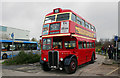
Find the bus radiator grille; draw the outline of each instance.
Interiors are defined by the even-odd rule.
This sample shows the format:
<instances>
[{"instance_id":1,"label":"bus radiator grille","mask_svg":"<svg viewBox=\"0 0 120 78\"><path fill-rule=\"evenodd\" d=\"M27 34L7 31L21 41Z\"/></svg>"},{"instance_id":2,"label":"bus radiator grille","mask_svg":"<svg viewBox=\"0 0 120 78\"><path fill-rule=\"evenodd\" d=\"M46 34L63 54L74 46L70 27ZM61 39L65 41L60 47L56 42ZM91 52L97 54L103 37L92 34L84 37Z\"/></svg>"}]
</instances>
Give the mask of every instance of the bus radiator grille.
<instances>
[{"instance_id":1,"label":"bus radiator grille","mask_svg":"<svg viewBox=\"0 0 120 78\"><path fill-rule=\"evenodd\" d=\"M56 51L49 51L48 54L48 63L50 68L58 68L59 64L59 53Z\"/></svg>"}]
</instances>

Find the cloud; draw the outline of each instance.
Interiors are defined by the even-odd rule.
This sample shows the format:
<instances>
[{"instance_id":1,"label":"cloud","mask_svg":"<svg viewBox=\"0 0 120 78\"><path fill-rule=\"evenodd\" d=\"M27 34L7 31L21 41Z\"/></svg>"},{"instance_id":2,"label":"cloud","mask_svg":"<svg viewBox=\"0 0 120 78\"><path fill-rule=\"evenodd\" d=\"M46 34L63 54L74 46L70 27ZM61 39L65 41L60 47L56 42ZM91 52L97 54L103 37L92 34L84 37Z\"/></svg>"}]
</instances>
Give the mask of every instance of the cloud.
<instances>
[{"instance_id":1,"label":"cloud","mask_svg":"<svg viewBox=\"0 0 120 78\"><path fill-rule=\"evenodd\" d=\"M118 32L118 11L117 2L3 2L2 5L2 24L7 26L9 27L13 27L28 30L30 30L30 38L34 37L38 39L41 34L42 30L42 27L45 15L50 12L55 8L57 8L59 7L63 9L70 9L72 10L88 21L94 25L95 25L97 32L97 37L98 39L103 38L112 38L114 34L117 34Z\"/></svg>"}]
</instances>

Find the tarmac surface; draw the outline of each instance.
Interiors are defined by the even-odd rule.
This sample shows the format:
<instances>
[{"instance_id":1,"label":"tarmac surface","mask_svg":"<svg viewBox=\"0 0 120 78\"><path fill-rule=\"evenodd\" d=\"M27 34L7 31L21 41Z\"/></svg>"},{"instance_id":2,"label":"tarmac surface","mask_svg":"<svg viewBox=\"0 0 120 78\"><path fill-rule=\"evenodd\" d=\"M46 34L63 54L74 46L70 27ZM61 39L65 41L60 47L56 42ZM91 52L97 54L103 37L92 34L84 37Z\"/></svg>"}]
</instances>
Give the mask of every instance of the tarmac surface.
<instances>
[{"instance_id":1,"label":"tarmac surface","mask_svg":"<svg viewBox=\"0 0 120 78\"><path fill-rule=\"evenodd\" d=\"M118 76L119 74L118 72L120 68L119 69L118 64L106 65L102 63L105 61L105 56L99 55L97 55L97 59L96 59L95 63L91 64L87 64L79 66L77 70L74 74L67 74L64 70L60 71L62 70L53 70L46 72L41 69L41 65L38 63L33 64L21 65L9 65L11 66L2 65L0 62L0 71L2 67L2 76Z\"/></svg>"}]
</instances>

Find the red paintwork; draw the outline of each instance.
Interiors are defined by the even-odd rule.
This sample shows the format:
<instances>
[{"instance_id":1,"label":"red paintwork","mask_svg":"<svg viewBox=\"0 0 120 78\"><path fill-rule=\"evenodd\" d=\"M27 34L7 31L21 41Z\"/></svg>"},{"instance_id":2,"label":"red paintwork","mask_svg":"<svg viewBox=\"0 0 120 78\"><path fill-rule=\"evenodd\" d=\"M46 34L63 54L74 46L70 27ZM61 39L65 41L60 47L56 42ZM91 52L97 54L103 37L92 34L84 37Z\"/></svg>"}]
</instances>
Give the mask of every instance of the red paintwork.
<instances>
[{"instance_id":1,"label":"red paintwork","mask_svg":"<svg viewBox=\"0 0 120 78\"><path fill-rule=\"evenodd\" d=\"M60 58L64 58L63 59L72 54L73 55L75 55L78 59L77 58L78 64L79 65L80 65L87 62L91 60L92 53L94 52L95 54L95 48L91 48L87 49L88 48L84 49L78 49L78 41L79 41L94 42L95 44L95 40L92 40L83 38L75 37L71 38L70 36L59 36L61 37L57 37L55 38L62 39L62 44L63 48L61 49L53 49L53 46L52 49L48 50L42 50L42 45L41 48L41 57L42 61L44 57L47 59L46 62L48 62L48 55L48 51L52 50L56 50L59 51L59 60L60 62ZM75 30L75 25L76 25L90 32L94 33L96 33L78 24L73 22L74 21L68 20L65 21L69 21L69 33L72 34L70 33L75 33L76 35ZM66 49L64 46L64 42L67 41L72 41L70 40L75 40L76 42L76 48L72 49ZM61 13L66 12L72 12L81 18L83 17L81 17L77 14L70 10L64 10L60 9L60 11ZM47 16L48 16L52 14L56 14L52 12L46 15ZM53 45L53 37L56 37L54 36L48 38L52 38L52 44L50 45ZM46 37L42 37L42 41L44 38ZM54 23L58 23L59 22L52 22ZM64 22L62 21L60 22L59 23ZM51 24L50 22L49 24ZM49 33L48 35L50 35Z\"/></svg>"},{"instance_id":2,"label":"red paintwork","mask_svg":"<svg viewBox=\"0 0 120 78\"><path fill-rule=\"evenodd\" d=\"M83 19L87 22L93 26L95 25L93 25L86 20L76 13L74 11L67 9L56 8L56 9L60 9L60 12L59 13L70 12L74 13L74 14ZM46 16L47 16L54 14L58 14L56 13L54 13L55 8L54 10L53 8L53 12L47 14Z\"/></svg>"}]
</instances>

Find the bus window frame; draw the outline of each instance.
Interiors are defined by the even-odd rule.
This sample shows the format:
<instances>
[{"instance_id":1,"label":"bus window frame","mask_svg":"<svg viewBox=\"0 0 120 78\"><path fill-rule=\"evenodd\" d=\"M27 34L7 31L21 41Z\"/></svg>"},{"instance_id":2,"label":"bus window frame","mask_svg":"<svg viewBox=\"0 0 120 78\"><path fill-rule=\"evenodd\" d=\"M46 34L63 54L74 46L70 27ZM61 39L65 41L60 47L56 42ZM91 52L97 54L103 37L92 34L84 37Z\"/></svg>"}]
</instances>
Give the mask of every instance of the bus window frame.
<instances>
[{"instance_id":1,"label":"bus window frame","mask_svg":"<svg viewBox=\"0 0 120 78\"><path fill-rule=\"evenodd\" d=\"M83 49L87 49L87 42L85 41L83 41ZM85 42L85 47L84 45Z\"/></svg>"},{"instance_id":2,"label":"bus window frame","mask_svg":"<svg viewBox=\"0 0 120 78\"><path fill-rule=\"evenodd\" d=\"M68 20L70 19L70 13L60 13L63 14L68 14L68 19L60 20L57 21L58 15L59 15L61 14L56 14L56 18L55 19L56 21L55 22Z\"/></svg>"},{"instance_id":3,"label":"bus window frame","mask_svg":"<svg viewBox=\"0 0 120 78\"><path fill-rule=\"evenodd\" d=\"M90 47L89 42L86 42L87 46L86 50L87 49L91 48Z\"/></svg>"},{"instance_id":4,"label":"bus window frame","mask_svg":"<svg viewBox=\"0 0 120 78\"><path fill-rule=\"evenodd\" d=\"M56 22L56 15L51 15L47 17L45 17L44 22L44 24L46 24L48 23L45 23L46 19L46 18L54 16L54 22ZM48 22L51 23L53 22Z\"/></svg>"},{"instance_id":5,"label":"bus window frame","mask_svg":"<svg viewBox=\"0 0 120 78\"><path fill-rule=\"evenodd\" d=\"M12 45L12 43L10 42L2 42L1 46L2 44L1 48L3 45L3 44L7 44L8 45L7 49L5 48L7 51L13 51L11 50L10 49L10 45Z\"/></svg>"},{"instance_id":6,"label":"bus window frame","mask_svg":"<svg viewBox=\"0 0 120 78\"><path fill-rule=\"evenodd\" d=\"M62 14L69 13L69 19L67 20L71 20L71 13L73 12L62 12L62 13L50 14L52 15L45 16L44 21L44 26L45 24L49 24L49 23L45 23L45 18L51 16L55 15L55 21L54 22L50 22L52 23L56 22L60 22L61 21L56 21L57 17L58 14ZM64 21L68 21L66 20L61 20Z\"/></svg>"},{"instance_id":7,"label":"bus window frame","mask_svg":"<svg viewBox=\"0 0 120 78\"><path fill-rule=\"evenodd\" d=\"M77 23L77 16L73 13L71 13L71 19L72 21ZM72 19L73 14L75 16L75 20Z\"/></svg>"},{"instance_id":8,"label":"bus window frame","mask_svg":"<svg viewBox=\"0 0 120 78\"><path fill-rule=\"evenodd\" d=\"M52 48L55 49L63 49L63 41L60 37L59 39L61 39L61 44L62 48L57 48L53 47L53 42L54 42L52 37ZM57 40L57 42L58 42L58 41Z\"/></svg>"},{"instance_id":9,"label":"bus window frame","mask_svg":"<svg viewBox=\"0 0 120 78\"><path fill-rule=\"evenodd\" d=\"M37 50L37 43L23 43L14 42L13 46L14 45L15 45L15 49L13 51L15 51L25 50ZM28 48L27 46L27 49L23 48L25 47L21 45L24 45L22 44L27 44L27 45L28 46L28 44L32 45L34 45L34 47L30 46L30 49L28 49ZM13 50L10 50L10 45L12 45L12 42L1 42L4 43L10 43L8 44L9 48L8 47L7 51L11 51ZM21 46L20 48L21 49L16 49L16 43L17 45L20 44ZM2 44L1 43L1 45L2 45ZM9 50L8 50L8 49L9 49Z\"/></svg>"},{"instance_id":10,"label":"bus window frame","mask_svg":"<svg viewBox=\"0 0 120 78\"><path fill-rule=\"evenodd\" d=\"M78 49L83 49L83 45L83 41L78 41ZM79 42L81 42L82 44L82 48L79 48Z\"/></svg>"},{"instance_id":11,"label":"bus window frame","mask_svg":"<svg viewBox=\"0 0 120 78\"><path fill-rule=\"evenodd\" d=\"M43 38L42 41L42 48L40 49L44 50L48 50L52 49L53 42L53 38L49 37L51 38ZM46 44L43 44L43 39L51 39L51 43L49 44L46 43ZM50 49L43 49L43 46L46 45L50 45ZM47 40L46 41L47 43Z\"/></svg>"},{"instance_id":12,"label":"bus window frame","mask_svg":"<svg viewBox=\"0 0 120 78\"><path fill-rule=\"evenodd\" d=\"M49 33L53 32L60 32L58 33L55 34L59 34L60 33L61 27L61 23L59 22L55 22L58 23L59 23L60 27L59 26L59 30L51 30L50 32L50 25L49 27L49 31L48 35L53 35ZM52 23L49 25L54 24L56 23Z\"/></svg>"},{"instance_id":13,"label":"bus window frame","mask_svg":"<svg viewBox=\"0 0 120 78\"><path fill-rule=\"evenodd\" d=\"M70 42L71 41L75 41L75 47L71 48L66 48L65 46L65 42L66 42L68 41L64 41L64 48L67 49L75 49L77 46L77 41L75 40L67 40ZM68 44L68 46L69 46L69 45Z\"/></svg>"}]
</instances>

